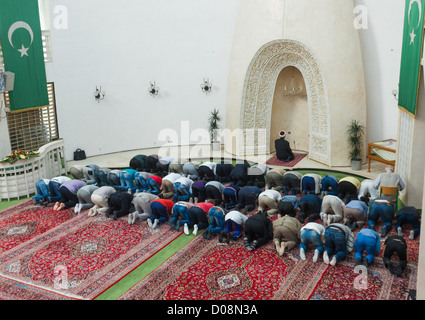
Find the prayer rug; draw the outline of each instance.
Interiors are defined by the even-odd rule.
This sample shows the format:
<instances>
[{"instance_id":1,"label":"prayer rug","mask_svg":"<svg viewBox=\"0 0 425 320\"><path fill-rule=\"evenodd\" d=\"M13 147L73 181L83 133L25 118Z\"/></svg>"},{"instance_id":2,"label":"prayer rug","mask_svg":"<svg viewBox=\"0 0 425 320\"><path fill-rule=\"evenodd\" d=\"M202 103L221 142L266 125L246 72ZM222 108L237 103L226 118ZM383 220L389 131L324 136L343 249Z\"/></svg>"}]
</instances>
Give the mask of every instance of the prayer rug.
<instances>
[{"instance_id":1,"label":"prayer rug","mask_svg":"<svg viewBox=\"0 0 425 320\"><path fill-rule=\"evenodd\" d=\"M168 224L154 230L150 229L145 223L129 225L126 217L115 220L103 216L87 217L87 211L80 214L73 219L31 240L0 255L0 276L10 280L12 286L19 287L21 283L70 298L81 299L93 299L125 276L153 255L179 236L181 232L172 231ZM17 300L21 297L19 290L11 290L18 295Z\"/></svg>"},{"instance_id":2,"label":"prayer rug","mask_svg":"<svg viewBox=\"0 0 425 320\"><path fill-rule=\"evenodd\" d=\"M267 165L282 166L289 167L293 167L305 157L308 155L306 154L294 153L294 159L290 161L286 162L277 159L276 155L273 156L268 160L266 162Z\"/></svg>"},{"instance_id":3,"label":"prayer rug","mask_svg":"<svg viewBox=\"0 0 425 320\"><path fill-rule=\"evenodd\" d=\"M61 300L70 300L70 297L67 297L55 292L48 291L28 284L20 282L10 279L0 277L0 300L4 301L5 300L35 300L39 301L50 300L56 301Z\"/></svg>"},{"instance_id":4,"label":"prayer rug","mask_svg":"<svg viewBox=\"0 0 425 320\"><path fill-rule=\"evenodd\" d=\"M54 211L52 208L46 207L34 206L31 199L4 210L0 211L0 254L17 246L71 219L76 214L71 210Z\"/></svg>"},{"instance_id":5,"label":"prayer rug","mask_svg":"<svg viewBox=\"0 0 425 320\"><path fill-rule=\"evenodd\" d=\"M232 300L306 300L310 299L321 300L353 299L360 300L406 300L409 289L415 289L417 265L410 262L400 279L385 269L381 257L376 257L375 262L367 268L367 277L359 279L360 273L355 267L354 254L349 254L345 260L335 266L325 264L320 256L316 263L312 263L313 248L309 247L306 253L307 259L304 261L300 259L297 247L280 257L271 242L260 248L250 252L244 248L242 239L225 244L217 243L217 237L205 241L202 236L198 236L191 242L127 292L120 297L121 300Z\"/></svg>"}]
</instances>

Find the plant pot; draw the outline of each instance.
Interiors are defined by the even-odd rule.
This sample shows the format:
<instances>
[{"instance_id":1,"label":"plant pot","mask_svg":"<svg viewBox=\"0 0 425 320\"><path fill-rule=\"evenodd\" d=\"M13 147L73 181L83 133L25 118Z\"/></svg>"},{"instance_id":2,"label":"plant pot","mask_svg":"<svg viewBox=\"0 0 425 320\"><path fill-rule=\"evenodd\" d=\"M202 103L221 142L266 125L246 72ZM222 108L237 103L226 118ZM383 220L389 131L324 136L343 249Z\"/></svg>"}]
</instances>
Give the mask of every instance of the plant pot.
<instances>
[{"instance_id":1,"label":"plant pot","mask_svg":"<svg viewBox=\"0 0 425 320\"><path fill-rule=\"evenodd\" d=\"M361 159L359 160L351 160L351 169L353 170L357 170L355 171L361 170L362 161Z\"/></svg>"},{"instance_id":2,"label":"plant pot","mask_svg":"<svg viewBox=\"0 0 425 320\"><path fill-rule=\"evenodd\" d=\"M211 141L211 146L213 151L220 151L221 149L221 143L218 141L213 141L212 143Z\"/></svg>"}]
</instances>

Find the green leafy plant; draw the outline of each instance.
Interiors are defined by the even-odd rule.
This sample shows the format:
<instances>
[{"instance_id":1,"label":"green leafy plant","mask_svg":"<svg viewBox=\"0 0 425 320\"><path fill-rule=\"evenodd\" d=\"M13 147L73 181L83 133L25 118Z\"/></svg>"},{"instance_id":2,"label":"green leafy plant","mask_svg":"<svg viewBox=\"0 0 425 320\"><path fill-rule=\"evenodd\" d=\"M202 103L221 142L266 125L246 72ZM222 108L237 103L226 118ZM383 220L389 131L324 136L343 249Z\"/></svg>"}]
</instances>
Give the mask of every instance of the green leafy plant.
<instances>
[{"instance_id":1,"label":"green leafy plant","mask_svg":"<svg viewBox=\"0 0 425 320\"><path fill-rule=\"evenodd\" d=\"M19 160L31 159L31 158L39 156L39 153L35 151L19 150L18 150L11 153L6 157L4 157L1 161L0 159L0 163L7 163L5 162L12 164Z\"/></svg>"},{"instance_id":2,"label":"green leafy plant","mask_svg":"<svg viewBox=\"0 0 425 320\"><path fill-rule=\"evenodd\" d=\"M217 140L217 129L219 129L219 123L221 120L221 118L219 114L219 110L217 109L215 109L211 111L208 119L209 125L209 131L211 143Z\"/></svg>"},{"instance_id":3,"label":"green leafy plant","mask_svg":"<svg viewBox=\"0 0 425 320\"><path fill-rule=\"evenodd\" d=\"M363 136L365 127L357 120L353 119L349 124L346 131L348 138L348 143L350 148L349 157L350 160L361 160L362 158Z\"/></svg>"}]
</instances>

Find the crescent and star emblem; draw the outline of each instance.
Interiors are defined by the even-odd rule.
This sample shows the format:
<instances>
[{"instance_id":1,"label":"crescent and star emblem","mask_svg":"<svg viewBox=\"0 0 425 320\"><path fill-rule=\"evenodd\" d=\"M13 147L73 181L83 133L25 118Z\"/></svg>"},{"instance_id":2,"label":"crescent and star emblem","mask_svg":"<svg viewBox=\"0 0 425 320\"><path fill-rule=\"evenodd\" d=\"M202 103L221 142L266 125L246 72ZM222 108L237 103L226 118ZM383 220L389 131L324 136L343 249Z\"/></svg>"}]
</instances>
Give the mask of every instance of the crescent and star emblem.
<instances>
[{"instance_id":1,"label":"crescent and star emblem","mask_svg":"<svg viewBox=\"0 0 425 320\"><path fill-rule=\"evenodd\" d=\"M34 36L33 31L29 25L26 22L22 21L17 21L11 25L9 29L8 34L9 43L10 43L12 47L16 49L12 42L12 38L13 34L17 29L22 29L20 28L27 30L30 36L31 40L31 41L28 47L25 47L23 43L21 49L17 49L21 54L21 59L24 55L28 56L27 50L28 51L33 42Z\"/></svg>"},{"instance_id":2,"label":"crescent and star emblem","mask_svg":"<svg viewBox=\"0 0 425 320\"><path fill-rule=\"evenodd\" d=\"M421 0L410 0L408 15L408 22L409 26L411 25L410 18L412 7L415 2L418 6L419 12L418 22L416 27L417 29L420 25L422 14L422 5ZM410 45L415 42L414 41L416 36L415 32L415 28L412 28L412 32L410 34Z\"/></svg>"}]
</instances>

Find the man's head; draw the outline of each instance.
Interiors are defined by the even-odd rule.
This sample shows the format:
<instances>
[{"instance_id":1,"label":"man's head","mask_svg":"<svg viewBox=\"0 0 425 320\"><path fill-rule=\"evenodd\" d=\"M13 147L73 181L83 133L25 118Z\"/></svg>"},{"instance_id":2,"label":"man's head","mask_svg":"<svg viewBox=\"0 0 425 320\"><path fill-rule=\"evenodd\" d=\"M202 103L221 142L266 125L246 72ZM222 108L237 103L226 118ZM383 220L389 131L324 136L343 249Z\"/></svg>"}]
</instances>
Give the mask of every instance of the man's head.
<instances>
[{"instance_id":1,"label":"man's head","mask_svg":"<svg viewBox=\"0 0 425 320\"><path fill-rule=\"evenodd\" d=\"M286 131L283 130L279 132L279 136L282 138L285 138L286 136Z\"/></svg>"},{"instance_id":2,"label":"man's head","mask_svg":"<svg viewBox=\"0 0 425 320\"><path fill-rule=\"evenodd\" d=\"M386 165L385 172L394 172L394 167L392 165L388 165L387 167Z\"/></svg>"}]
</instances>

